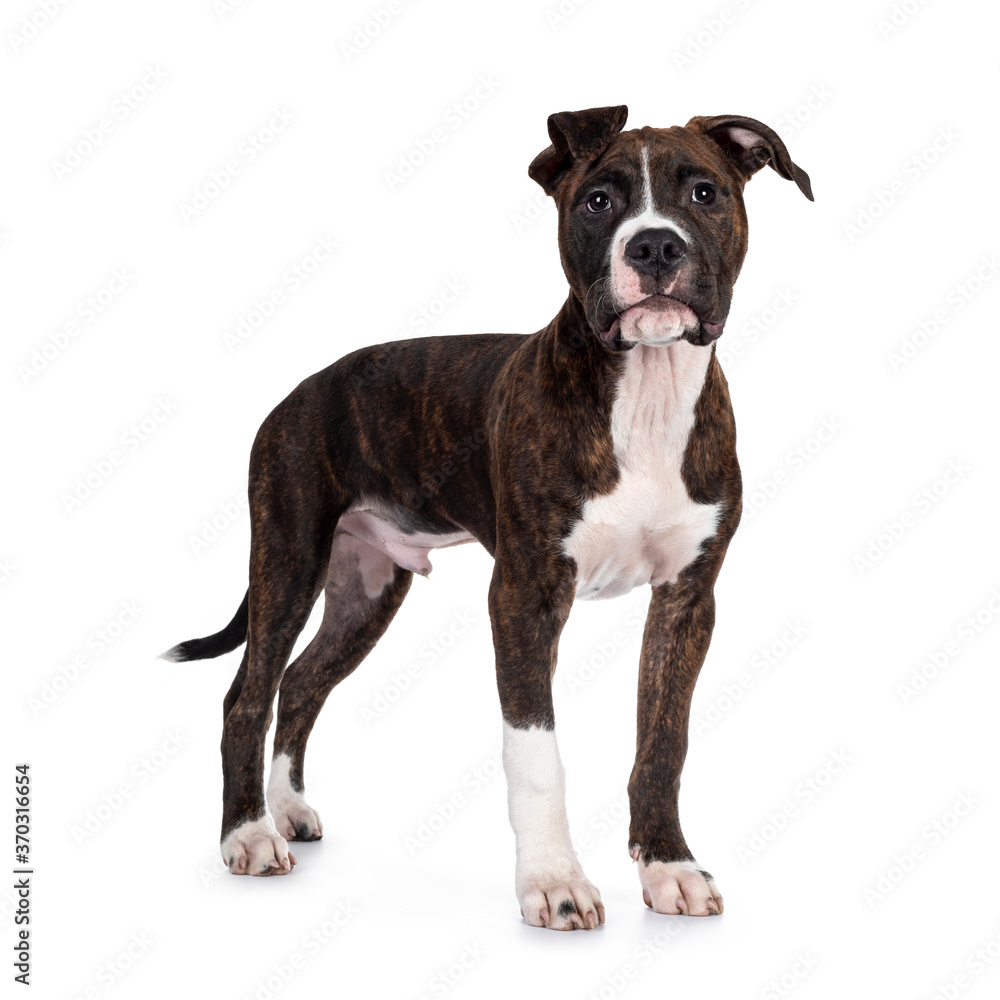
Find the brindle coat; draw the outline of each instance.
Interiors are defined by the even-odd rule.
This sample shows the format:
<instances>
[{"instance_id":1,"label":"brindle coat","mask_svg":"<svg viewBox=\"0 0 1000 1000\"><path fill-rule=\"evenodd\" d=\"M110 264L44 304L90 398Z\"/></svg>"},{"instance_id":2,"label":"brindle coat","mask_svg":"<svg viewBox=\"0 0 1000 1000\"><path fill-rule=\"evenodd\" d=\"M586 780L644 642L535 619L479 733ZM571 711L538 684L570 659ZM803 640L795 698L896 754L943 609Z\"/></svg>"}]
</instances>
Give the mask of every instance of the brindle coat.
<instances>
[{"instance_id":1,"label":"brindle coat","mask_svg":"<svg viewBox=\"0 0 1000 1000\"><path fill-rule=\"evenodd\" d=\"M629 343L597 336L613 318L598 290L607 265L607 247L622 211L596 218L582 210L582 198L599 185L623 211L639 189L636 148L648 144L657 202L676 206L678 220L697 236L689 251L703 256L687 300L703 325L687 339L708 346L722 330L748 241L742 186L765 163L811 196L808 177L791 160L781 140L761 122L735 116L697 117L681 128L622 131L627 109L618 107L552 115L547 123L552 144L533 161L528 172L557 201L560 255L571 289L555 319L533 335L478 335L416 339L357 350L301 383L263 422L251 451L249 489L252 529L248 599L224 632L175 647L175 659L215 655L248 639L243 661L224 703L224 838L240 824L264 815L264 745L274 697L280 691L275 752L291 756L291 788L301 792L305 742L328 692L360 663L386 628L409 588L413 572L395 565L391 581L375 600L358 600L348 574L328 584L323 636L285 671L291 648L328 576L334 532L341 517L357 501L375 499L402 530L444 535L464 530L496 559L488 596L502 716L512 727L554 727L551 685L558 640L575 596L575 565L562 548L587 499L612 492L620 476L609 427L612 407ZM677 801L693 688L707 651L714 621L714 583L741 514L741 482L728 389L713 348L681 470L691 500L721 506L717 529L676 580L653 587L643 638L639 679L637 757L628 787L631 805L630 848L647 862L693 859L680 828ZM694 205L680 195L694 176L713 178L719 193L715 206ZM751 130L760 140L750 149L732 140L733 129Z\"/></svg>"}]
</instances>

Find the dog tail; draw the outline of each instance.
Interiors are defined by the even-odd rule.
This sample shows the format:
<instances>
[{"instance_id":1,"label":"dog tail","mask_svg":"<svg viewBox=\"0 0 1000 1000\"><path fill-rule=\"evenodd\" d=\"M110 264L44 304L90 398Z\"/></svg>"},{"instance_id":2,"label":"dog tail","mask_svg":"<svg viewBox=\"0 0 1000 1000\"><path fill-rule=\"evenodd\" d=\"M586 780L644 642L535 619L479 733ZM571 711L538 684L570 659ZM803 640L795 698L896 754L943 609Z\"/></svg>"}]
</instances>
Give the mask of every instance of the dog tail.
<instances>
[{"instance_id":1,"label":"dog tail","mask_svg":"<svg viewBox=\"0 0 1000 1000\"><path fill-rule=\"evenodd\" d=\"M181 662L214 657L231 651L246 642L248 630L248 603L249 591L247 591L238 610L231 621L223 630L210 636L181 642L162 654L162 658L170 661Z\"/></svg>"}]
</instances>

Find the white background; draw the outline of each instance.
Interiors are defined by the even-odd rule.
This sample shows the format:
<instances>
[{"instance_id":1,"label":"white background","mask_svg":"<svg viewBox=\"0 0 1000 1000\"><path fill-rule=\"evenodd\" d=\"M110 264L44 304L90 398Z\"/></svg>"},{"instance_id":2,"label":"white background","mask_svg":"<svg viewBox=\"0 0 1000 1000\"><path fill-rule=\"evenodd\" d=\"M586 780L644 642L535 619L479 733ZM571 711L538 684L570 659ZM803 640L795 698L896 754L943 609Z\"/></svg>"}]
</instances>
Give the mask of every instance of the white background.
<instances>
[{"instance_id":1,"label":"white background","mask_svg":"<svg viewBox=\"0 0 1000 1000\"><path fill-rule=\"evenodd\" d=\"M809 996L995 996L1000 972L974 952L1000 953L996 897L998 626L996 415L996 255L995 7L970 3L842 4L617 2L472 4L437 0L403 3L362 51L346 52L373 3L187 1L158 6L98 0L61 6L47 24L42 3L4 5L1 79L5 149L2 161L4 512L0 545L6 671L3 761L33 765L33 980L41 997L307 997L345 988L350 996ZM496 757L501 736L486 605L490 558L473 545L438 553L370 659L333 694L309 745L306 783L327 830L321 843L293 846L300 863L290 877L261 880L225 875L218 857L221 703L241 655L177 666L155 656L176 641L213 632L227 623L245 591L249 522L243 504L249 447L262 417L303 378L358 346L419 334L538 330L566 297L555 244L555 213L526 174L553 111L628 103L629 126L682 124L696 114L749 114L775 127L814 183L815 204L766 168L747 187L751 245L721 348L737 417L747 511L718 582L718 626L699 687L682 803L687 838L727 899L721 919L663 917L646 910L628 854L624 791L634 745L634 704L643 593L576 607L561 644L556 706L573 828L587 872L603 892L608 922L599 932L558 935L524 925L513 894L513 844ZM235 349L223 339L276 287L289 294ZM446 139L399 185L385 178L437 127ZM320 237L339 248L292 292L281 276L308 261ZM463 290L423 331L410 319L452 280ZM181 212L232 159L241 170L192 218ZM294 119L250 160L244 146L279 110ZM119 271L129 280L88 323L87 304ZM13 944L10 889L0 892L5 956ZM97 476L91 496L67 509L78 478ZM104 118L111 127L87 156L86 136ZM932 676L920 693L900 693L915 672Z\"/></svg>"}]
</instances>

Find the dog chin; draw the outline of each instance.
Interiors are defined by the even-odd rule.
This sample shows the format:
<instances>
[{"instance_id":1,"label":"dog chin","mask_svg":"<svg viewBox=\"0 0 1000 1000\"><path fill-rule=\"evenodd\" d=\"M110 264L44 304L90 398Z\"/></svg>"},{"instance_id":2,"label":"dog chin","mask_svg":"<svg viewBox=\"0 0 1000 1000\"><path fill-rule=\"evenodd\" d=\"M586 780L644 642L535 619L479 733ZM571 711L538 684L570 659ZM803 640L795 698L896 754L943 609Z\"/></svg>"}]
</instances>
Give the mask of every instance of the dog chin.
<instances>
[{"instance_id":1,"label":"dog chin","mask_svg":"<svg viewBox=\"0 0 1000 1000\"><path fill-rule=\"evenodd\" d=\"M657 298L649 303L644 302L624 310L619 321L619 333L623 340L653 346L663 346L677 342L687 334L698 330L700 325L698 318L688 306L676 300Z\"/></svg>"}]
</instances>

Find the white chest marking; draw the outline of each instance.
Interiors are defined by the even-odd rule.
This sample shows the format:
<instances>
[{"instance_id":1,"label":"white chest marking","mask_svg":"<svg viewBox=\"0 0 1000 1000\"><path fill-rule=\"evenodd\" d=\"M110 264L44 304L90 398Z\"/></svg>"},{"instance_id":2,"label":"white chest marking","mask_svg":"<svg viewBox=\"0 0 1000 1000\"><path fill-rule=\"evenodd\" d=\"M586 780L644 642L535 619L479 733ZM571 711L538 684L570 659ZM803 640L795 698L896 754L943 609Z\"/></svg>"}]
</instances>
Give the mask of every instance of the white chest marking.
<instances>
[{"instance_id":1,"label":"white chest marking","mask_svg":"<svg viewBox=\"0 0 1000 1000\"><path fill-rule=\"evenodd\" d=\"M697 347L683 341L668 346L654 347L639 344L629 352L612 411L611 430L615 456L620 470L620 480L612 492L584 502L582 516L564 542L564 552L576 561L578 599L610 598L624 594L638 586L673 581L698 554L703 541L715 533L721 505L696 503L690 498L681 475L684 452L695 418L694 408L701 391L711 353L710 347Z\"/></svg>"}]
</instances>

